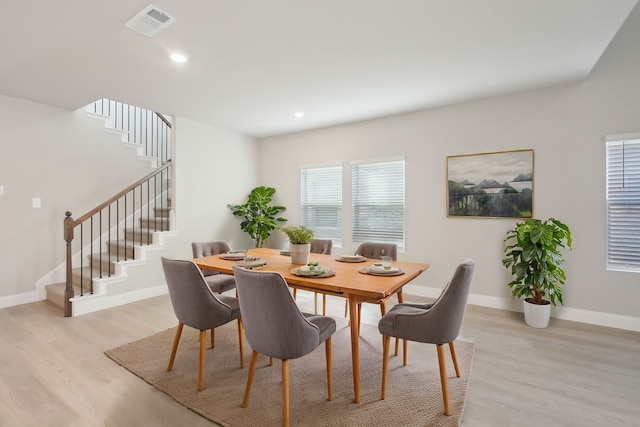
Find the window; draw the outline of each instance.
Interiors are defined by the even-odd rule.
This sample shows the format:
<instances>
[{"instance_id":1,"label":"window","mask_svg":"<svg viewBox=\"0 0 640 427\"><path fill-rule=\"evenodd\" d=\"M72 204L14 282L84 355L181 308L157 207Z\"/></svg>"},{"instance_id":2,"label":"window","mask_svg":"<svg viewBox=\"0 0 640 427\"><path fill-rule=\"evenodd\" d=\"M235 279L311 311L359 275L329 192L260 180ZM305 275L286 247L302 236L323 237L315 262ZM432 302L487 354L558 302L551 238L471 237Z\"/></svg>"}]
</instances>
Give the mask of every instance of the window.
<instances>
[{"instance_id":1,"label":"window","mask_svg":"<svg viewBox=\"0 0 640 427\"><path fill-rule=\"evenodd\" d=\"M301 167L300 172L300 224L312 229L316 238L321 239L331 239L334 246L342 246L342 164L334 165L307 167Z\"/></svg>"},{"instance_id":2,"label":"window","mask_svg":"<svg viewBox=\"0 0 640 427\"><path fill-rule=\"evenodd\" d=\"M640 273L640 133L630 138L618 137L608 137L606 147L606 184L607 226L606 230L607 240L607 268L613 270L635 271Z\"/></svg>"},{"instance_id":3,"label":"window","mask_svg":"<svg viewBox=\"0 0 640 427\"><path fill-rule=\"evenodd\" d=\"M355 248L361 243L368 241L396 243L399 251L404 251L405 189L405 159L400 159L352 162L352 242Z\"/></svg>"}]
</instances>

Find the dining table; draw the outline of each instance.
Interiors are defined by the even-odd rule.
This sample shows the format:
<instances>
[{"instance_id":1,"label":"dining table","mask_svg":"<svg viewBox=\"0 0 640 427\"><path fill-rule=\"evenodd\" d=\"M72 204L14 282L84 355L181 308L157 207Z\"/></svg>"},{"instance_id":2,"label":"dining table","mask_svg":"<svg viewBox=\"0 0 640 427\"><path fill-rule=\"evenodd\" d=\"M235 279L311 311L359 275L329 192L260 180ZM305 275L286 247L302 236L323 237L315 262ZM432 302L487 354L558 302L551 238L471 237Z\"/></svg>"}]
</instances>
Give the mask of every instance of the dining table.
<instances>
[{"instance_id":1,"label":"dining table","mask_svg":"<svg viewBox=\"0 0 640 427\"><path fill-rule=\"evenodd\" d=\"M254 265L261 270L280 273L291 288L311 291L348 298L354 394L354 403L360 403L360 369L358 305L365 302L379 303L400 290L406 284L428 269L430 264L415 262L393 261L394 274L376 273L372 264L381 261L372 259L358 259L351 257L320 254L310 254L309 261L325 268L322 275L301 275L300 268L305 266L292 264L291 259L285 252L271 248L256 248L246 251L247 259L260 259ZM223 254L192 259L200 268L214 270L222 273L233 274L233 263L243 264L237 260L226 259Z\"/></svg>"}]
</instances>

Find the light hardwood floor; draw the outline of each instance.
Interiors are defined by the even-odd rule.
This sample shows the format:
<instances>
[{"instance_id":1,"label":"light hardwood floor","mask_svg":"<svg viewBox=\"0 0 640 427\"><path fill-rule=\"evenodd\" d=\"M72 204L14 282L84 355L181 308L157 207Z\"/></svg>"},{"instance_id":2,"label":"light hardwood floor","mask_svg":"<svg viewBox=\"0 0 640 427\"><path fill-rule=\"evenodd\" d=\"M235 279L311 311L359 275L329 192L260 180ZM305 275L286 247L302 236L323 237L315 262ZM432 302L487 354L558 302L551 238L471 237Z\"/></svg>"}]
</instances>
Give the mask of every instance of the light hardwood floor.
<instances>
[{"instance_id":1,"label":"light hardwood floor","mask_svg":"<svg viewBox=\"0 0 640 427\"><path fill-rule=\"evenodd\" d=\"M0 426L211 426L215 425L186 409L107 358L103 351L175 326L176 322L168 296L163 296L75 318L64 318L59 308L46 301L0 309ZM640 426L640 333L552 319L549 329L539 330L525 326L521 314L469 305L460 339L475 341L476 350L467 402L462 423L463 427L531 426ZM366 304L363 309L363 322L376 325L380 317L378 306ZM411 352L408 363L420 363L421 358L436 357L435 346L424 345L424 352ZM344 315L344 299L329 297L328 314L340 317ZM298 292L298 302L304 311L312 311L312 293ZM421 302L418 298L406 296L407 300Z\"/></svg>"}]
</instances>

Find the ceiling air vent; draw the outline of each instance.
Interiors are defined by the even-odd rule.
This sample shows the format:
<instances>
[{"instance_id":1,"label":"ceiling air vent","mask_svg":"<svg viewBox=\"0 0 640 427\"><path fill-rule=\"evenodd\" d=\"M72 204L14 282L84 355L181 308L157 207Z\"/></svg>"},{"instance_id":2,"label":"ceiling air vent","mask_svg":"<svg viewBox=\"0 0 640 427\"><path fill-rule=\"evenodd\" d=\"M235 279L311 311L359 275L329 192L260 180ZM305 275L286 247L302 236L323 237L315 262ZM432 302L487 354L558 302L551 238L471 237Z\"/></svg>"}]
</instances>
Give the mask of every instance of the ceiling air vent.
<instances>
[{"instance_id":1,"label":"ceiling air vent","mask_svg":"<svg viewBox=\"0 0 640 427\"><path fill-rule=\"evenodd\" d=\"M126 26L140 33L150 37L166 27L176 20L175 18L167 14L167 13L152 5L149 5L128 21L125 25Z\"/></svg>"}]
</instances>

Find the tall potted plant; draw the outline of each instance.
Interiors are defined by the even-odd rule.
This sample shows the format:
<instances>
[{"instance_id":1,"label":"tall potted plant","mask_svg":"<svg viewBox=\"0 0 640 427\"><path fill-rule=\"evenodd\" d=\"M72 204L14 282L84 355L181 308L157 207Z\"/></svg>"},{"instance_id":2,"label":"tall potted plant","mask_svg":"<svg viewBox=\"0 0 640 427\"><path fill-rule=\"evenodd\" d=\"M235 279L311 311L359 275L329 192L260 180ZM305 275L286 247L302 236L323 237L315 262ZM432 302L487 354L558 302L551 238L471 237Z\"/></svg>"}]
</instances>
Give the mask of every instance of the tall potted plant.
<instances>
[{"instance_id":1,"label":"tall potted plant","mask_svg":"<svg viewBox=\"0 0 640 427\"><path fill-rule=\"evenodd\" d=\"M506 238L505 256L501 263L510 270L514 278L508 285L511 289L513 298L524 298L524 307L525 321L528 325L539 328L548 327L551 305L563 304L561 285L565 284L566 276L564 271L560 266L565 262L560 249L566 247L571 249L572 241L571 233L567 225L556 219L550 218L544 221L535 219L527 220L517 223L514 228L507 233Z\"/></svg>"},{"instance_id":2,"label":"tall potted plant","mask_svg":"<svg viewBox=\"0 0 640 427\"><path fill-rule=\"evenodd\" d=\"M278 228L278 223L283 223L287 221L286 219L278 216L282 211L286 210L285 206L270 205L276 190L271 187L260 186L253 189L247 198L247 202L241 205L227 205L232 211L233 215L244 218L240 225L241 229L247 233L255 242L257 248L262 247L274 229Z\"/></svg>"},{"instance_id":3,"label":"tall potted plant","mask_svg":"<svg viewBox=\"0 0 640 427\"><path fill-rule=\"evenodd\" d=\"M303 226L289 226L280 228L288 237L290 245L291 264L307 264L308 262L310 250L310 244L314 237L314 232L311 230Z\"/></svg>"}]
</instances>

